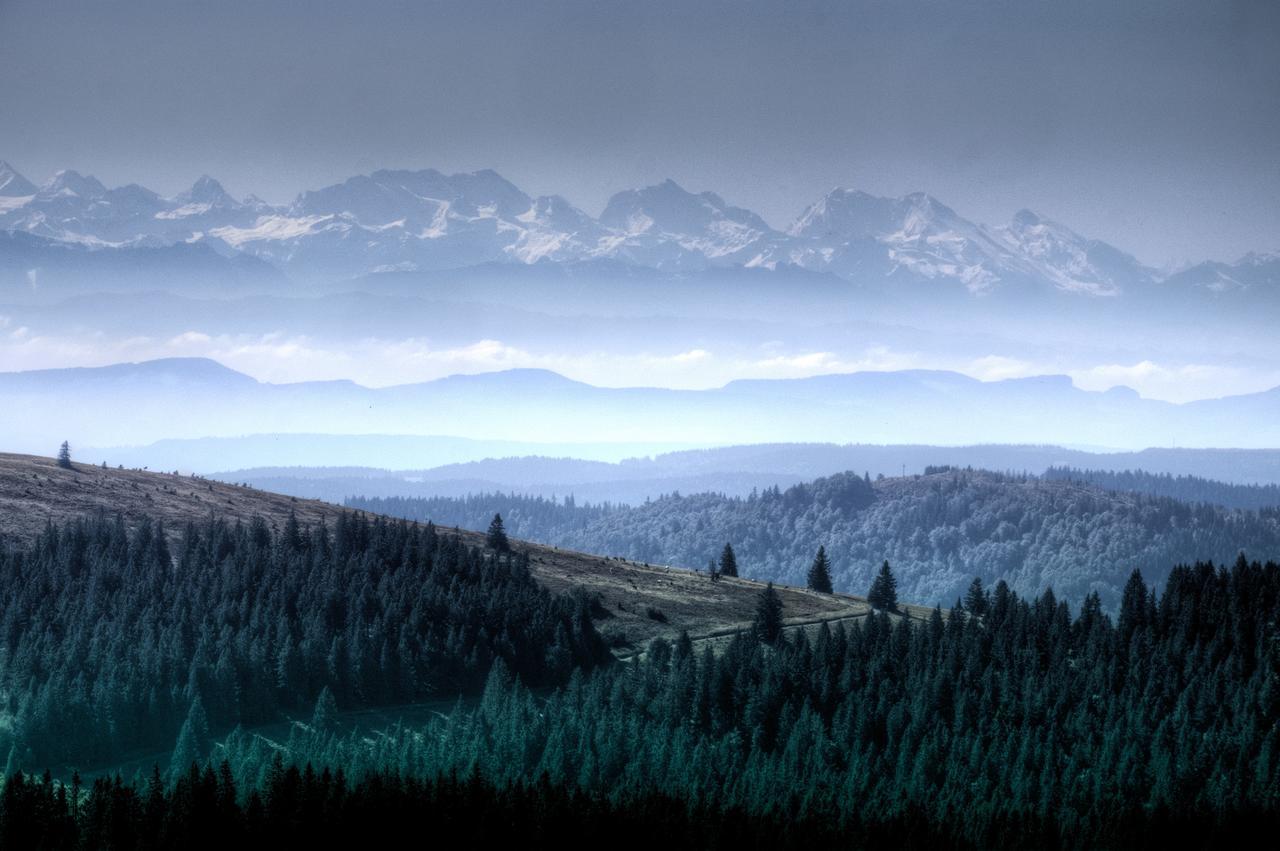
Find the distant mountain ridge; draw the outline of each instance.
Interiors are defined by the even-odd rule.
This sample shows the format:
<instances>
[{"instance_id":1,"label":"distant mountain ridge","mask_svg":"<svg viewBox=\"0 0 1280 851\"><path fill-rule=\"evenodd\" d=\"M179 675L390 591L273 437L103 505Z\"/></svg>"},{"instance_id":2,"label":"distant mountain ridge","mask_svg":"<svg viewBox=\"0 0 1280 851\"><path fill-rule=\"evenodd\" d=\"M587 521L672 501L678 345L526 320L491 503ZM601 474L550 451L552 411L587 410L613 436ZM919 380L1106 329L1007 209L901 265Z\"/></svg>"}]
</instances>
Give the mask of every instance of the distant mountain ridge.
<instances>
[{"instance_id":1,"label":"distant mountain ridge","mask_svg":"<svg viewBox=\"0 0 1280 851\"><path fill-rule=\"evenodd\" d=\"M1154 445L1280 447L1280 390L1177 404L1142 398L1125 387L1099 392L1077 389L1065 375L984 382L947 371L854 372L793 379L741 380L708 390L678 390L649 387L599 387L569 380L546 370L513 370L452 377L416 384L371 388L346 381L265 384L205 358L177 358L106 367L0 373L0 430L15 447L41 451L55 434L89 446L135 445L165 438L223 437L247 434L313 432L319 422L331 434L465 434L476 439L558 443L610 441L715 445L777 442L946 443L1031 443L1139 449ZM937 423L947 423L943 440Z\"/></svg>"},{"instance_id":2,"label":"distant mountain ridge","mask_svg":"<svg viewBox=\"0 0 1280 851\"><path fill-rule=\"evenodd\" d=\"M268 465L256 468L228 468L212 477L297 496L340 502L352 497L460 497L491 492L550 498L572 497L578 503L638 505L670 494L710 492L739 497L778 486L786 488L806 480L852 471L876 477L898 477L940 470L973 468L1085 481L1108 490L1127 490L1237 508L1280 507L1280 450L1152 449L1128 453L1092 453L1051 446L1016 445L940 446L801 444L766 444L657 453L611 463L577 457L520 456L473 453L471 458L427 469L384 469L365 467ZM137 467L145 463L162 470L196 463L208 441L170 441L131 450L105 450L99 454ZM376 438L332 439L347 451L339 460L361 459L375 465L380 457ZM252 459L253 438L222 440L223 458ZM300 446L309 436L278 436L277 446ZM411 452L398 452L401 464L413 456ZM324 452L312 451L311 458L325 458Z\"/></svg>"},{"instance_id":3,"label":"distant mountain ridge","mask_svg":"<svg viewBox=\"0 0 1280 851\"><path fill-rule=\"evenodd\" d=\"M290 205L270 205L253 196L237 201L212 177L203 176L189 189L169 199L136 184L109 189L96 179L67 169L38 187L6 163L0 161L0 230L106 251L205 243L221 256L250 256L300 280L335 280L387 272L447 270L490 264L569 264L605 261L670 272L725 267L804 270L830 273L862 284L898 287L948 284L966 293L1058 293L1104 297L1166 294L1170 287L1215 297L1244 292L1271 297L1280 286L1280 255L1251 254L1233 264L1205 263L1170 276L1146 266L1125 252L1025 209L1004 226L990 226L972 222L925 192L889 199L838 187L808 207L790 226L777 230L752 211L731 205L714 192L689 192L673 181L616 193L596 218L557 195L532 197L492 170L447 175L435 170L380 170L299 195ZM0 265L16 244L0 242Z\"/></svg>"}]
</instances>

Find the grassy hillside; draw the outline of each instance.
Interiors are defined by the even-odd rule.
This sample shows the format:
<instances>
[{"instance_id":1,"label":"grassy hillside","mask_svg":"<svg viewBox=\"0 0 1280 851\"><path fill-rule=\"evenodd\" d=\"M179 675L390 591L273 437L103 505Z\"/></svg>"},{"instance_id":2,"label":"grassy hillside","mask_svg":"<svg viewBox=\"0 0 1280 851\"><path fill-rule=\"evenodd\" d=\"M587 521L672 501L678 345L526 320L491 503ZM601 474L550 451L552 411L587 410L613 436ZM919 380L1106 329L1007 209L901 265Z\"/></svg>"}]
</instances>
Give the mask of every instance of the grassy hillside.
<instances>
[{"instance_id":1,"label":"grassy hillside","mask_svg":"<svg viewBox=\"0 0 1280 851\"><path fill-rule=\"evenodd\" d=\"M211 517L246 521L260 516L273 528L284 529L291 512L303 526L325 523L331 530L347 508L322 501L310 500L189 476L75 463L72 470L60 469L52 458L0 453L0 540L18 543L33 541L49 523L63 523L104 512L109 518L118 515L131 527L147 517L162 522L170 538L175 540L187 523L200 523ZM698 641L714 642L750 624L762 582L730 578L713 585L706 576L681 569L684 563L647 563L544 545L517 541L516 548L529 553L531 571L538 582L553 592L564 593L579 589L598 596L597 626L617 655L628 656L641 651L655 636L673 639L685 630ZM788 624L806 624L864 616L870 609L862 598L843 595L816 595L802 588L779 588ZM467 530L457 532L468 545L481 546L484 536ZM911 610L921 617L925 610Z\"/></svg>"}]
</instances>

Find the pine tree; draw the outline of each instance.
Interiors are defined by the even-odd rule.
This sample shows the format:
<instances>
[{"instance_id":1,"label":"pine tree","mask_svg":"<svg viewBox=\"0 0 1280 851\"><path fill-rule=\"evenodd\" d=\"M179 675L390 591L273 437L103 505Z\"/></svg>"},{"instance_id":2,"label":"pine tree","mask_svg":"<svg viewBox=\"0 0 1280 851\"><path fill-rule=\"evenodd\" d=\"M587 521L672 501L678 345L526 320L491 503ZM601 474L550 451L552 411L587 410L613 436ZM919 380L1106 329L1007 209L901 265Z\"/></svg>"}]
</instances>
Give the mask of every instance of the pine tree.
<instances>
[{"instance_id":1,"label":"pine tree","mask_svg":"<svg viewBox=\"0 0 1280 851\"><path fill-rule=\"evenodd\" d=\"M486 539L486 544L489 548L498 552L508 552L510 548L509 540L505 532L504 524L500 514L496 512L488 528Z\"/></svg>"},{"instance_id":2,"label":"pine tree","mask_svg":"<svg viewBox=\"0 0 1280 851\"><path fill-rule=\"evenodd\" d=\"M874 608L886 611L897 611L896 580L891 571L889 562L885 560L868 594L868 600Z\"/></svg>"},{"instance_id":3,"label":"pine tree","mask_svg":"<svg viewBox=\"0 0 1280 851\"><path fill-rule=\"evenodd\" d=\"M329 731L335 726L337 718L337 704L330 688L326 685L322 689L316 701L312 718L311 726L318 731Z\"/></svg>"},{"instance_id":4,"label":"pine tree","mask_svg":"<svg viewBox=\"0 0 1280 851\"><path fill-rule=\"evenodd\" d=\"M769 644L775 643L781 635L783 623L783 606L779 596L770 581L761 593L758 599L753 628L757 636L762 641Z\"/></svg>"},{"instance_id":5,"label":"pine tree","mask_svg":"<svg viewBox=\"0 0 1280 851\"><path fill-rule=\"evenodd\" d=\"M59 450L57 461L58 466L67 469L72 469L70 447L68 441L63 441Z\"/></svg>"},{"instance_id":6,"label":"pine tree","mask_svg":"<svg viewBox=\"0 0 1280 851\"><path fill-rule=\"evenodd\" d=\"M809 588L820 593L833 593L833 587L831 578L829 561L826 555L824 546L820 546L813 563L808 572L807 583Z\"/></svg>"},{"instance_id":7,"label":"pine tree","mask_svg":"<svg viewBox=\"0 0 1280 851\"><path fill-rule=\"evenodd\" d=\"M974 615L979 616L985 615L989 608L989 598L984 588L980 578L975 577L967 591L964 603L965 610Z\"/></svg>"},{"instance_id":8,"label":"pine tree","mask_svg":"<svg viewBox=\"0 0 1280 851\"><path fill-rule=\"evenodd\" d=\"M204 759L211 745L207 717L200 697L197 695L193 700L186 719L179 733L171 759L169 774L171 782L182 776L193 763L197 763Z\"/></svg>"},{"instance_id":9,"label":"pine tree","mask_svg":"<svg viewBox=\"0 0 1280 851\"><path fill-rule=\"evenodd\" d=\"M735 553L730 543L726 543L721 554L719 564L719 572L721 576L738 577L738 570Z\"/></svg>"},{"instance_id":10,"label":"pine tree","mask_svg":"<svg viewBox=\"0 0 1280 851\"><path fill-rule=\"evenodd\" d=\"M719 570L715 559L710 559L708 563L708 574L712 582L718 581L720 577Z\"/></svg>"}]
</instances>

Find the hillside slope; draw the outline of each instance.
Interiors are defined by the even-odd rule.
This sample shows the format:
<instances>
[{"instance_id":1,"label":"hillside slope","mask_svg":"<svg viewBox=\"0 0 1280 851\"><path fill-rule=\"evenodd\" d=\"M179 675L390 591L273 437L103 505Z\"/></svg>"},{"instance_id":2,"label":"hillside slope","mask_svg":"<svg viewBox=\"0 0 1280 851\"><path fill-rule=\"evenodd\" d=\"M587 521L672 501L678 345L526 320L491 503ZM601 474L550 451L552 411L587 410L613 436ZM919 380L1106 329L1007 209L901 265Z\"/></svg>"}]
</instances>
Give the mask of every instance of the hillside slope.
<instances>
[{"instance_id":1,"label":"hillside slope","mask_svg":"<svg viewBox=\"0 0 1280 851\"><path fill-rule=\"evenodd\" d=\"M1149 581L1161 583L1175 564L1207 560L1230 563L1241 550L1261 560L1280 556L1280 511L1249 512L1189 504L1169 498L1110 491L1071 481L1050 481L978 471L954 471L870 482L861 475L846 473L738 499L715 493L675 494L637 506L606 508L497 494L461 499L353 499L350 504L399 516L474 527L499 510L513 534L575 548L618 553L637 559L702 565L730 540L746 576L800 584L819 544L827 548L837 591L865 591L883 559L889 559L898 578L900 598L927 603L951 603L978 577L989 587L1002 579L1021 594L1036 595L1049 587L1076 604L1096 590L1105 606L1115 608L1131 570L1140 569Z\"/></svg>"},{"instance_id":2,"label":"hillside slope","mask_svg":"<svg viewBox=\"0 0 1280 851\"><path fill-rule=\"evenodd\" d=\"M109 516L118 515L131 527L146 518L161 521L169 535L175 538L188 522L201 522L213 516L235 521L261 517L271 526L283 528L291 512L302 525L335 525L339 515L352 510L323 501L302 499L196 477L74 463L72 470L61 469L52 458L0 453L0 541L30 542L50 523L60 523L104 512ZM684 629L697 640L713 641L750 624L762 582L728 579L712 584L706 576L674 566L649 564L518 541L513 546L529 552L533 575L548 590L564 593L579 589L598 595L597 626L620 657L642 651L653 637L675 638ZM870 610L862 598L839 595L819 595L800 588L780 588L786 619L796 625L860 617ZM483 536L473 531L457 532L470 546L483 544ZM921 617L925 612L911 607L907 611Z\"/></svg>"}]
</instances>

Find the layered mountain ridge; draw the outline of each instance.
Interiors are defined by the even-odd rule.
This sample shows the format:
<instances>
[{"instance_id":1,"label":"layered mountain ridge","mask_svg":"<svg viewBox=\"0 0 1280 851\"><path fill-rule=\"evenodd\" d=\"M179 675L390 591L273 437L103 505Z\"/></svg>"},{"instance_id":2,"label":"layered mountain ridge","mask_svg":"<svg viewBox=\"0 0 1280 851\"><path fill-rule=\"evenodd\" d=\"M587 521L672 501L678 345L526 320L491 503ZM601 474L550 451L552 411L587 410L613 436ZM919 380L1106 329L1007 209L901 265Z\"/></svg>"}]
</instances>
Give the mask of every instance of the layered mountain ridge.
<instances>
[{"instance_id":1,"label":"layered mountain ridge","mask_svg":"<svg viewBox=\"0 0 1280 851\"><path fill-rule=\"evenodd\" d=\"M313 431L319 422L332 434L462 434L486 440L592 443L607 434L612 441L711 445L788 442L929 443L936 422L948 422L949 443L1028 443L1137 449L1152 445L1273 447L1280 443L1280 389L1179 404L1143 398L1124 387L1101 392L1078 389L1066 375L986 381L940 370L868 371L789 379L739 380L708 390L677 390L654 387L602 387L574 381L547 370L515 369L375 388L348 381L315 381L270 385L204 358L175 358L106 367L0 372L0 429L18 449L40 450L55 434L88 446L134 445L163 439Z\"/></svg>"}]
</instances>

